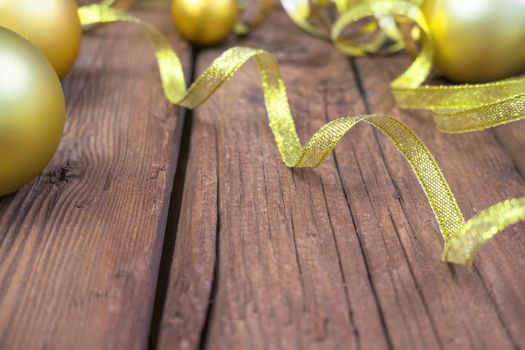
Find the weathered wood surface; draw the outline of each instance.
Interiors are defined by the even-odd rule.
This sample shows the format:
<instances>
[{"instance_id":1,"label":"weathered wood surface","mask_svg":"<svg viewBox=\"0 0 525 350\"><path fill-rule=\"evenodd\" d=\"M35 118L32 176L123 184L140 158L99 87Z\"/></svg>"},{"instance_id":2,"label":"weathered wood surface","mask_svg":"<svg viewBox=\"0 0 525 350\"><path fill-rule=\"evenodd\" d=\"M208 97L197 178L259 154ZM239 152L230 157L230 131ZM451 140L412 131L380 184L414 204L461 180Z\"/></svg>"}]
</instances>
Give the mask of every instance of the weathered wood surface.
<instances>
[{"instance_id":1,"label":"weathered wood surface","mask_svg":"<svg viewBox=\"0 0 525 350\"><path fill-rule=\"evenodd\" d=\"M178 108L169 105L163 95L151 46L138 27L127 24L114 24L101 27L85 36L78 62L64 83L68 109L68 118L63 141L56 156L40 177L17 193L0 199L0 348L5 349L140 349L147 345L167 212L182 126ZM170 35L185 63L189 62L190 48L174 35L164 10L141 12L141 16L152 20Z\"/></svg>"},{"instance_id":2,"label":"weathered wood surface","mask_svg":"<svg viewBox=\"0 0 525 350\"><path fill-rule=\"evenodd\" d=\"M472 267L450 266L439 261L442 242L438 228L427 201L406 161L382 135L364 124L349 133L320 169L288 170L282 163L267 123L258 74L254 63L242 68L208 103L194 112L185 185L171 274L158 345L162 349L229 348L250 349L304 348L407 349L508 349L525 347L525 280L522 273L525 267L525 225L518 224L494 240L479 254ZM349 61L327 43L308 36L295 27L283 13L276 13L246 40L227 43L267 48L279 59L302 141L335 116L368 113L388 113L399 117L416 130L436 156L467 218L500 200L525 194L523 150L525 146L523 126L517 124L484 132L454 136L438 134L428 113L397 110L387 84L408 65L410 59L403 55L383 58L365 58ZM197 72L201 72L226 46L201 52L197 58Z\"/></svg>"},{"instance_id":3,"label":"weathered wood surface","mask_svg":"<svg viewBox=\"0 0 525 350\"><path fill-rule=\"evenodd\" d=\"M525 224L516 225L487 245L469 268L449 265L440 262L441 237L429 206L408 164L382 135L366 124L354 128L319 169L287 169L282 162L267 122L257 68L252 62L242 69L203 106L192 113L182 135L182 112L164 100L151 47L136 26L119 24L100 27L86 36L77 66L65 82L69 117L60 151L41 177L17 193L0 199L0 348L102 348L119 349L155 347L162 349L294 349L298 348L403 349L525 349L525 278ZM327 42L311 37L300 30L279 10L245 39L232 39L223 46L197 52L197 75L229 45L262 47L274 53L280 62L302 141L335 116L386 112L402 119L419 134L437 158L467 218L500 200L525 194L525 124L520 122L479 133L452 136L438 133L428 112L397 110L387 85L411 62L405 55L348 60ZM190 47L173 33L166 10L137 10L141 17L155 21L171 39L189 72L191 68Z\"/></svg>"}]
</instances>

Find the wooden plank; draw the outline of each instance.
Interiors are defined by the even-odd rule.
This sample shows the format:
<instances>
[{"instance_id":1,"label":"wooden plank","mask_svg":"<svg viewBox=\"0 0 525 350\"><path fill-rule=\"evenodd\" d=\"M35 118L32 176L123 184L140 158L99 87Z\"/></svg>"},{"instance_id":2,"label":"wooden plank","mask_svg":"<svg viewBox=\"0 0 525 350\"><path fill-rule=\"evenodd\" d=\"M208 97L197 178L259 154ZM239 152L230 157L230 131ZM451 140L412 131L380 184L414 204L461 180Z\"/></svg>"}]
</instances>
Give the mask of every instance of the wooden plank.
<instances>
[{"instance_id":1,"label":"wooden plank","mask_svg":"<svg viewBox=\"0 0 525 350\"><path fill-rule=\"evenodd\" d=\"M282 163L267 123L257 69L251 64L243 68L203 106L195 111L189 160L174 257L159 343L161 349L226 348L272 349L277 348L356 348L373 349L512 348L525 347L525 307L523 270L525 266L523 224L517 225L485 247L471 268L450 266L439 261L442 241L429 205L407 163L384 138L368 126L357 126L319 169L288 170ZM525 185L512 160L524 146L521 135L513 135L514 156L489 132L452 136L438 133L427 113L397 110L387 84L410 62L406 56L361 59L350 63L328 43L311 37L297 29L283 13L274 13L265 25L244 41L228 43L265 48L279 59L302 141L335 116L379 112L398 115L419 133L441 164L467 217L500 200L524 194ZM198 58L199 73L227 46L205 51Z\"/></svg>"},{"instance_id":2,"label":"wooden plank","mask_svg":"<svg viewBox=\"0 0 525 350\"><path fill-rule=\"evenodd\" d=\"M525 301L521 292L525 286L525 281L522 276L525 260L523 253L525 239L522 234L525 226L521 223L498 237L481 251L472 268L450 266L450 277L438 275L438 270L423 267L432 251L418 248L419 253L410 249L406 258L412 266L414 281L428 281L419 284L420 293L427 296L427 307L434 320L436 332L442 339L467 341L473 348L520 348L525 346L525 337L521 331L525 326ZM420 135L440 163L464 213L468 218L498 201L523 195L525 191L525 180L518 170L524 159L518 155L525 146L518 130L523 130L521 123L490 131L458 135L442 135L434 129L430 113L419 111L401 111L396 108L392 99L388 97L388 83L410 63L406 56L394 58L361 59L357 65L363 82L363 91L371 113L386 111L400 116ZM398 156L394 150L384 139L380 139L385 161L389 168L389 175L401 195L399 200L404 218L400 218L394 223L408 233L407 245L422 239L418 232L424 232L430 225L418 219L421 215L431 218L425 199L421 196L408 196L418 185L405 163L394 161ZM445 293L449 295L439 300L434 297ZM453 306L463 311L452 314ZM498 141L497 134L506 142ZM455 286L444 285L443 281Z\"/></svg>"},{"instance_id":3,"label":"wooden plank","mask_svg":"<svg viewBox=\"0 0 525 350\"><path fill-rule=\"evenodd\" d=\"M0 348L7 349L137 348L145 348L148 339L168 205L175 168L182 125L178 108L169 105L162 92L152 47L137 26L126 24L112 24L99 27L85 36L78 63L64 82L68 108L68 118L63 141L55 158L40 177L17 193L0 199ZM140 16L153 21L172 38L185 64L189 63L190 48L174 35L164 8L148 12L140 11Z\"/></svg>"},{"instance_id":4,"label":"wooden plank","mask_svg":"<svg viewBox=\"0 0 525 350\"><path fill-rule=\"evenodd\" d=\"M253 65L243 69L204 106L195 112L190 159L187 172L191 174L186 185L169 290L159 348L193 348L208 341L210 346L265 348L354 344L364 343L383 347L387 344L363 260L358 258L348 267L351 272L349 276L342 275L342 266L334 236L338 233L349 246L342 254L359 257L361 248L354 234L346 234L352 227L352 216L346 216L347 222L341 222L339 216L349 212L333 161L318 170L290 170L283 166L268 127L257 73ZM295 111L299 113L298 126L303 139L325 122L327 88L332 82L347 93L353 81L340 78L341 71L348 71L347 62L327 43L310 38L294 27L282 13L276 15L245 44L270 49L280 59ZM333 114L362 112L362 106L344 105L342 92ZM208 51L199 61L200 72L220 50ZM215 249L219 247L218 273L213 276ZM346 289L348 284L354 286L352 298ZM365 322L367 327L360 330L355 322ZM359 104L359 96L355 90L350 92ZM215 304L208 306L210 295Z\"/></svg>"},{"instance_id":5,"label":"wooden plank","mask_svg":"<svg viewBox=\"0 0 525 350\"><path fill-rule=\"evenodd\" d=\"M525 122L518 122L492 129L495 135L495 139L506 151L513 163L517 171L522 176L520 177L525 178L525 159L523 156L523 146L525 143Z\"/></svg>"}]
</instances>

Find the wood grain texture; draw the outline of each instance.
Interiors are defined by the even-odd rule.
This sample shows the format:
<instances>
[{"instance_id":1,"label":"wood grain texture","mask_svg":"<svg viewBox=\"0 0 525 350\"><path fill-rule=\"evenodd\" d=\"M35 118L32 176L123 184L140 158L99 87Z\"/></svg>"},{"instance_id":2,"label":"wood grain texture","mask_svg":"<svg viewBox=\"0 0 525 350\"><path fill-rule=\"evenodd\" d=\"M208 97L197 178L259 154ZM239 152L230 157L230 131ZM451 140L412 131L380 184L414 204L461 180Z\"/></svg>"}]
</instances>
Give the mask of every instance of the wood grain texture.
<instances>
[{"instance_id":1,"label":"wood grain texture","mask_svg":"<svg viewBox=\"0 0 525 350\"><path fill-rule=\"evenodd\" d=\"M247 64L203 106L194 112L186 180L169 287L159 340L159 348L261 349L330 348L375 349L509 349L525 347L525 307L523 270L525 266L525 225L519 224L499 236L480 253L472 267L451 266L440 262L442 239L426 198L406 161L382 135L364 124L351 131L319 169L287 169L283 164L267 123L259 79L255 64ZM276 13L246 40L227 43L265 48L278 56L300 135L303 141L329 120L341 115L381 112L395 115L415 129L436 156L467 218L496 202L525 194L523 151L525 144L522 125L508 126L491 131L454 136L438 134L428 113L397 110L388 83L408 65L410 59L403 55L349 61L326 42L311 37L297 29L281 11ZM225 47L204 50L198 57L197 72L201 72Z\"/></svg>"},{"instance_id":2,"label":"wood grain texture","mask_svg":"<svg viewBox=\"0 0 525 350\"><path fill-rule=\"evenodd\" d=\"M525 328L525 300L522 292L525 287L525 280L522 273L525 263L523 251L525 247L524 224L520 223L498 236L482 250L471 268L450 266L449 290L450 296L438 303L434 296L446 293L441 278L436 272L420 268L431 251L419 259L410 257L416 279L428 280L429 284L420 284L422 295L429 294L429 312L435 320L437 334L442 338L461 342L460 347L487 348L525 348L525 338L521 330ZM358 71L369 73L361 75L363 90L372 112L388 109L400 116L421 136L440 164L455 194L466 218L470 218L489 206L505 199L521 196L525 194L525 179L520 172L523 162L522 156L525 145L522 122L482 132L459 135L442 135L433 128L430 114L422 111L410 112L397 110L392 100L381 96L388 93L388 88L381 80L390 81L410 64L406 56L393 59L362 59L356 66ZM422 196L410 198L404 194L415 188L416 184L410 170L396 165L392 158L397 157L392 147L383 140L384 156L401 194L400 201L408 226L407 230L418 239L427 226L418 218L428 206ZM446 313L441 312L444 301L450 311ZM462 312L452 310L463 306Z\"/></svg>"},{"instance_id":3,"label":"wood grain texture","mask_svg":"<svg viewBox=\"0 0 525 350\"><path fill-rule=\"evenodd\" d=\"M147 344L171 186L176 163L181 127L178 109L168 104L163 94L151 45L136 26L125 24L112 24L99 27L85 36L77 65L64 82L68 108L68 118L63 140L57 154L41 176L15 194L0 199L0 349L105 349L141 349ZM147 13L141 11L139 15L153 21L174 39L173 31L165 10L158 9ZM173 40L184 62L188 63L190 50L183 40Z\"/></svg>"},{"instance_id":4,"label":"wood grain texture","mask_svg":"<svg viewBox=\"0 0 525 350\"><path fill-rule=\"evenodd\" d=\"M159 349L514 349L525 348L525 278L525 224L517 224L486 245L470 268L441 263L441 235L426 199L406 161L382 135L367 125L355 127L319 169L288 169L283 165L267 122L258 72L253 62L244 67L203 106L191 114L182 145L182 173L174 177L182 130L182 111L168 104L162 93L151 46L134 25L104 25L87 34L77 66L64 82L68 105L68 121L59 153L40 177L15 194L0 199L0 349L143 348L157 344ZM392 98L388 83L411 62L405 55L348 60L329 43L314 38L299 30L280 10L269 17L268 22L245 38L197 53L197 74L228 46L240 45L264 48L275 54L281 67L302 141L336 116L383 112L399 117L418 133L437 158L467 218L501 200L525 195L525 123L519 122L478 133L445 136L436 131L428 112L398 110ZM165 8L138 11L138 15L154 22L170 36L189 73L191 48L174 34ZM173 179L176 183L170 215L177 236L164 238ZM173 239L175 243L168 286L159 272L169 269Z\"/></svg>"}]
</instances>

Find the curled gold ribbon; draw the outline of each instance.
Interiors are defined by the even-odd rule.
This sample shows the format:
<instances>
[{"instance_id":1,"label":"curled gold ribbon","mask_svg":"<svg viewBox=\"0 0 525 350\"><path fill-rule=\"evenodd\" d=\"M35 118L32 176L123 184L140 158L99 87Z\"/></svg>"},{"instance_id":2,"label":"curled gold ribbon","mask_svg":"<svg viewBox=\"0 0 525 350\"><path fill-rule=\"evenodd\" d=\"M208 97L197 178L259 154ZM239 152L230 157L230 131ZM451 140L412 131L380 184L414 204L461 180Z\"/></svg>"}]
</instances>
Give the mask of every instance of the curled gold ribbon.
<instances>
[{"instance_id":1,"label":"curled gold ribbon","mask_svg":"<svg viewBox=\"0 0 525 350\"><path fill-rule=\"evenodd\" d=\"M328 123L313 135L304 147L301 145L290 109L286 92L277 61L271 54L263 50L243 47L235 47L227 50L220 56L203 72L187 90L181 62L164 35L152 25L135 17L116 9L98 5L92 5L79 8L79 15L83 25L121 21L140 24L154 44L164 93L171 103L192 109L202 104L248 60L253 59L257 64L261 77L266 106L271 128L284 163L290 167L316 167L320 165L342 137L355 125L361 122L365 122L377 128L388 137L399 151L406 157L420 182L433 210L444 238L445 248L442 257L444 261L462 264L470 263L474 253L488 240L498 232L520 220L525 219L525 197L500 203L488 209L466 222L449 187L439 167L428 149L413 131L394 117L379 114L341 117Z\"/></svg>"},{"instance_id":2,"label":"curled gold ribbon","mask_svg":"<svg viewBox=\"0 0 525 350\"><path fill-rule=\"evenodd\" d=\"M354 44L342 35L343 30L367 18L376 18L381 27L379 33L387 33L386 37L398 44L391 47L391 51L403 48L403 38L396 27L396 23L414 23L419 29L421 48L420 52L410 67L390 84L397 103L401 108L416 109L427 109L432 111L437 128L444 133L460 133L480 130L525 118L525 76L484 84L469 84L450 86L439 86L421 85L428 77L432 68L433 54L432 37L426 21L420 9L421 0L332 0L335 4L340 16L330 29L328 34L317 29L309 23L313 8L320 5L311 4L309 0L281 0L283 6L293 20L302 28L315 35L329 37L340 50L347 55L358 56L380 52L378 45L385 42L373 38L360 44Z\"/></svg>"}]
</instances>

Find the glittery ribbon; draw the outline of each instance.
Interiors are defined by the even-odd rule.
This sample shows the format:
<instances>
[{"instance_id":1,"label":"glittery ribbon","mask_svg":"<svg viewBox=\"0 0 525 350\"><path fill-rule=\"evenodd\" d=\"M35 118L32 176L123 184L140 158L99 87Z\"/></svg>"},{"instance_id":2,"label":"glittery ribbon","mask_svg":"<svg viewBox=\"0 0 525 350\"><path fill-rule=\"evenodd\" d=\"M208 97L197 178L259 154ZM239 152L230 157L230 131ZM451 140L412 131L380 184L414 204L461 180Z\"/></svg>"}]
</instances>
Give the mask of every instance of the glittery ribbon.
<instances>
[{"instance_id":1,"label":"glittery ribbon","mask_svg":"<svg viewBox=\"0 0 525 350\"><path fill-rule=\"evenodd\" d=\"M318 0L312 3L308 0L281 0L283 6L290 16L300 27L314 35L330 38L343 53L352 56L380 53L387 38L394 43L387 50L393 51L403 48L405 41L396 24L414 23L419 28L421 51L409 68L391 83L391 88L397 103L401 108L416 109L427 109L432 111L437 128L444 133L460 133L480 130L525 118L525 76L491 83L438 86L421 85L428 77L432 68L433 56L432 38L426 21L420 9L421 0L375 0L371 1L333 0L340 15L338 19L326 30L320 30L310 23L314 14L322 10L331 1L325 1L322 5ZM368 23L365 28L380 29L376 35L360 44L353 44L352 39L342 35L343 31L354 26L359 26L361 21L371 18L377 21ZM357 34L368 34L364 29Z\"/></svg>"},{"instance_id":2,"label":"glittery ribbon","mask_svg":"<svg viewBox=\"0 0 525 350\"><path fill-rule=\"evenodd\" d=\"M304 147L301 145L290 109L286 92L277 61L271 54L263 50L243 47L235 47L227 50L212 63L187 90L181 62L164 35L154 26L133 16L119 10L99 5L80 7L79 15L83 25L120 21L131 22L141 25L155 46L155 53L158 63L164 93L171 103L192 109L202 104L248 60L253 59L257 64L261 77L266 107L271 127L280 153L285 164L290 167L316 167L320 165L342 137L355 125L361 122L365 122L375 127L388 137L399 151L406 157L420 182L438 222L444 238L445 246L442 257L444 261L462 264L466 264L470 262L475 252L490 238L508 226L525 219L525 197L503 202L493 206L466 222L449 187L439 167L428 149L413 131L394 117L379 114L341 117L328 123L313 135Z\"/></svg>"}]
</instances>

